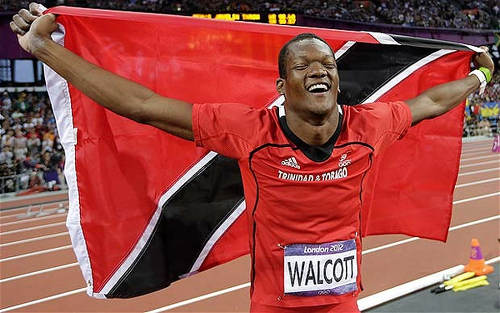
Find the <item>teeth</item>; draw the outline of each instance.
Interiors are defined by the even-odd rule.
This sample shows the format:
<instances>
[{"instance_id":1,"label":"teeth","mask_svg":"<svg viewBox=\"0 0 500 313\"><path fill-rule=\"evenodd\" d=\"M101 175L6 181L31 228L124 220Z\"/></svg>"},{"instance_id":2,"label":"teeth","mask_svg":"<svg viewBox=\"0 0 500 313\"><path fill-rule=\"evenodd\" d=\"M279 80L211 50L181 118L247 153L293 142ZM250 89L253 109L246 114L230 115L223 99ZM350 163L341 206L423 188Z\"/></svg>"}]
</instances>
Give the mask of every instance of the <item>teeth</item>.
<instances>
[{"instance_id":1,"label":"teeth","mask_svg":"<svg viewBox=\"0 0 500 313\"><path fill-rule=\"evenodd\" d=\"M308 90L310 92L323 92L328 90L328 86L325 84L321 83L319 84L315 84L309 87Z\"/></svg>"}]
</instances>

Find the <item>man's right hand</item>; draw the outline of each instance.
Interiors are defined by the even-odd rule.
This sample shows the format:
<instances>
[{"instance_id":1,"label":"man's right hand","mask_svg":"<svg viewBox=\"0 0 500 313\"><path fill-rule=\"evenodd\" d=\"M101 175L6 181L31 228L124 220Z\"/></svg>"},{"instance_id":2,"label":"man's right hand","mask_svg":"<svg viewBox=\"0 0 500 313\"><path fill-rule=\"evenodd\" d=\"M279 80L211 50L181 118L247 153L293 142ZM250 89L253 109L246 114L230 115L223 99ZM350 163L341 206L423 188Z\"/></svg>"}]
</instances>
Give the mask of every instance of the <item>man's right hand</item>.
<instances>
[{"instance_id":1,"label":"man's right hand","mask_svg":"<svg viewBox=\"0 0 500 313\"><path fill-rule=\"evenodd\" d=\"M10 23L10 26L13 32L17 34L19 43L22 48L31 54L36 55L37 50L42 47L46 40L51 40L50 34L57 29L57 25L55 21L55 15L51 14L41 15L46 9L43 5L36 3L30 3L29 10L22 9L15 15Z\"/></svg>"}]
</instances>

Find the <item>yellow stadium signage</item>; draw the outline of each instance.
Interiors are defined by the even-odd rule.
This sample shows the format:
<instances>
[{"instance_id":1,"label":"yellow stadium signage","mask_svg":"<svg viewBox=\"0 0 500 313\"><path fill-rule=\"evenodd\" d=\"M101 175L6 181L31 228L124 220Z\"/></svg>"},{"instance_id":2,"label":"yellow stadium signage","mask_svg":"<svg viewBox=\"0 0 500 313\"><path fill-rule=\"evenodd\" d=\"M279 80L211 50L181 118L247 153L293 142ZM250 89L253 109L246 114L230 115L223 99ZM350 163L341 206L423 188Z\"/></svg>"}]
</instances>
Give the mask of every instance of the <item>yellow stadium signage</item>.
<instances>
[{"instance_id":1,"label":"yellow stadium signage","mask_svg":"<svg viewBox=\"0 0 500 313\"><path fill-rule=\"evenodd\" d=\"M233 21L243 21L260 22L272 24L289 25L295 25L296 23L297 17L295 13L271 13L267 14L255 13L217 13L213 14L207 13L196 13L191 15L192 17L201 18L205 18L222 20Z\"/></svg>"},{"instance_id":2,"label":"yellow stadium signage","mask_svg":"<svg viewBox=\"0 0 500 313\"><path fill-rule=\"evenodd\" d=\"M268 23L272 24L289 25L295 25L296 23L296 14L292 13L286 13L288 14L282 13L278 13L280 14L271 13L273 14L268 14Z\"/></svg>"}]
</instances>

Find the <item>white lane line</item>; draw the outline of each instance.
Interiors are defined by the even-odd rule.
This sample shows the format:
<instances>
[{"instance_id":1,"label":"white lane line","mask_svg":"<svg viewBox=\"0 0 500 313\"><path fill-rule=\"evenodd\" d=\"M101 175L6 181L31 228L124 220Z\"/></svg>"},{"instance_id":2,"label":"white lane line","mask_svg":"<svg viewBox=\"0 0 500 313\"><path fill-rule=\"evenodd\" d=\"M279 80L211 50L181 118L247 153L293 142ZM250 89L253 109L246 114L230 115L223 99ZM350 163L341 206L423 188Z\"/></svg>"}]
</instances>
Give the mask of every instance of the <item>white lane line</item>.
<instances>
[{"instance_id":1,"label":"white lane line","mask_svg":"<svg viewBox=\"0 0 500 313\"><path fill-rule=\"evenodd\" d=\"M495 215L497 216L493 216L479 220L478 220L463 224L454 226L449 228L449 231L452 231L463 228L476 225L478 224L487 222L498 219L500 218L500 215Z\"/></svg>"},{"instance_id":2,"label":"white lane line","mask_svg":"<svg viewBox=\"0 0 500 313\"><path fill-rule=\"evenodd\" d=\"M474 163L473 164L461 165L460 168L462 168L478 166L487 164L500 163L500 159L496 160L484 162Z\"/></svg>"},{"instance_id":3,"label":"white lane line","mask_svg":"<svg viewBox=\"0 0 500 313\"><path fill-rule=\"evenodd\" d=\"M500 192L496 192L496 193L487 194L465 199L453 201L453 204L457 204L464 203L481 199L495 196L500 195Z\"/></svg>"},{"instance_id":4,"label":"white lane line","mask_svg":"<svg viewBox=\"0 0 500 313\"><path fill-rule=\"evenodd\" d=\"M13 310L14 310L28 306L49 301L63 297L75 294L82 292L83 292L88 288L79 288L81 289L77 289L70 291L66 292L55 295L40 299L28 302L13 306L1 309L0 308L0 313L7 312Z\"/></svg>"},{"instance_id":5,"label":"white lane line","mask_svg":"<svg viewBox=\"0 0 500 313\"><path fill-rule=\"evenodd\" d=\"M458 176L464 176L476 174L482 173L495 171L499 171L500 169L500 167L495 168L487 169L475 171L463 173L458 174Z\"/></svg>"},{"instance_id":6,"label":"white lane line","mask_svg":"<svg viewBox=\"0 0 500 313\"><path fill-rule=\"evenodd\" d=\"M395 242L377 247L369 249L362 251L362 255L364 255L379 251L385 249L393 247L404 244L415 241L421 239L418 237L412 237L407 239Z\"/></svg>"},{"instance_id":7,"label":"white lane line","mask_svg":"<svg viewBox=\"0 0 500 313\"><path fill-rule=\"evenodd\" d=\"M500 262L500 256L498 256L496 257L485 261L485 263L489 265L490 264Z\"/></svg>"},{"instance_id":8,"label":"white lane line","mask_svg":"<svg viewBox=\"0 0 500 313\"><path fill-rule=\"evenodd\" d=\"M463 142L462 147L462 149L467 148L487 147L490 147L491 149L493 138L492 138L488 140L490 140L490 142L478 142L473 144L472 142ZM486 141L485 139L484 141Z\"/></svg>"},{"instance_id":9,"label":"white lane line","mask_svg":"<svg viewBox=\"0 0 500 313\"><path fill-rule=\"evenodd\" d=\"M0 223L0 227L12 225L25 223L35 221L45 220L47 219L61 217L67 215L66 213L61 213L57 214L54 214L46 216L40 217L36 217L28 218L12 222L2 223Z\"/></svg>"},{"instance_id":10,"label":"white lane line","mask_svg":"<svg viewBox=\"0 0 500 313\"><path fill-rule=\"evenodd\" d=\"M421 239L418 237L412 237L407 239L395 242L377 247L365 250L361 253L364 255L369 254L374 252L404 244L415 241ZM490 217L486 218L463 224L454 226L449 228L449 232L459 229L471 226L482 223L488 222L500 218L500 215Z\"/></svg>"},{"instance_id":11,"label":"white lane line","mask_svg":"<svg viewBox=\"0 0 500 313\"><path fill-rule=\"evenodd\" d=\"M485 183L496 181L500 180L500 178L498 177L496 178L488 179L484 180L469 182L471 183L466 183L458 185L455 186L455 190L457 188L465 187L469 186L474 185Z\"/></svg>"},{"instance_id":12,"label":"white lane line","mask_svg":"<svg viewBox=\"0 0 500 313\"><path fill-rule=\"evenodd\" d=\"M488 154L490 155L475 157L462 159L460 160L461 162L464 161L469 161L483 159L489 158L498 157L498 154Z\"/></svg>"},{"instance_id":13,"label":"white lane line","mask_svg":"<svg viewBox=\"0 0 500 313\"><path fill-rule=\"evenodd\" d=\"M78 265L78 262L74 262L76 263L72 263L54 267L46 269L28 273L3 279L0 279L0 283L4 283L10 281L24 278L32 276L46 273L62 269L73 267Z\"/></svg>"},{"instance_id":14,"label":"white lane line","mask_svg":"<svg viewBox=\"0 0 500 313\"><path fill-rule=\"evenodd\" d=\"M463 144L462 146L462 150L476 149L479 148L492 148L492 142L488 143L484 143L473 145L467 145Z\"/></svg>"},{"instance_id":15,"label":"white lane line","mask_svg":"<svg viewBox=\"0 0 500 313\"><path fill-rule=\"evenodd\" d=\"M145 312L146 313L156 313L169 310L196 302L204 300L221 295L227 293L231 292L244 288L250 287L250 282L247 282L242 284L221 290L207 294L194 298L169 305L153 310Z\"/></svg>"},{"instance_id":16,"label":"white lane line","mask_svg":"<svg viewBox=\"0 0 500 313\"><path fill-rule=\"evenodd\" d=\"M28 257L43 254L53 252L62 250L70 248L72 248L72 245L68 245L66 246L65 246L49 249L44 250L15 256L2 259L0 259L0 263L14 260L26 257Z\"/></svg>"},{"instance_id":17,"label":"white lane line","mask_svg":"<svg viewBox=\"0 0 500 313\"><path fill-rule=\"evenodd\" d=\"M482 144L482 142L489 141L491 142L493 139L492 137L480 136L470 136L468 137L464 137L462 138L462 142L464 145L473 144Z\"/></svg>"},{"instance_id":18,"label":"white lane line","mask_svg":"<svg viewBox=\"0 0 500 313\"><path fill-rule=\"evenodd\" d=\"M12 209L12 212L9 209L9 213L10 213L15 212L12 214L8 214L0 216L0 219L9 218L11 218L18 215L26 212L29 206L26 206L28 207L17 209Z\"/></svg>"},{"instance_id":19,"label":"white lane line","mask_svg":"<svg viewBox=\"0 0 500 313\"><path fill-rule=\"evenodd\" d=\"M61 225L65 225L66 222L57 222L59 223L55 223L37 226L26 228L15 230L3 232L0 232L0 235L5 235L22 232L27 231L40 229L52 227Z\"/></svg>"},{"instance_id":20,"label":"white lane line","mask_svg":"<svg viewBox=\"0 0 500 313\"><path fill-rule=\"evenodd\" d=\"M12 217L24 213L31 207L31 211L40 211L40 206L44 206L43 207L42 213L43 212L47 210L52 210L60 208L62 208L58 205L62 203L66 203L66 205L62 207L67 207L67 205L68 200L64 200L64 201L47 204L38 204L28 205L14 209L4 209L6 210L4 211L8 213L13 213L11 214L2 215L1 214L0 219ZM4 212L0 205L0 212ZM1 205L1 201L0 199L0 203Z\"/></svg>"},{"instance_id":21,"label":"white lane line","mask_svg":"<svg viewBox=\"0 0 500 313\"><path fill-rule=\"evenodd\" d=\"M491 150L491 146L490 148L486 148L470 150L462 150L462 155L465 154L470 153L487 152L492 152Z\"/></svg>"},{"instance_id":22,"label":"white lane line","mask_svg":"<svg viewBox=\"0 0 500 313\"><path fill-rule=\"evenodd\" d=\"M377 247L365 250L361 253L364 255L378 251L396 246L407 243L415 241L421 239L418 237L414 237L395 242ZM453 231L459 229L471 226L482 223L488 222L500 218L500 215L495 215L497 216L494 216L471 222L455 226L449 228L449 231Z\"/></svg>"},{"instance_id":23,"label":"white lane line","mask_svg":"<svg viewBox=\"0 0 500 313\"><path fill-rule=\"evenodd\" d=\"M0 244L0 248L18 244L22 244L26 243L40 240L53 238L66 235L70 234L67 232L62 232L60 233L59 233L43 236L26 239L22 240L16 241Z\"/></svg>"},{"instance_id":24,"label":"white lane line","mask_svg":"<svg viewBox=\"0 0 500 313\"><path fill-rule=\"evenodd\" d=\"M360 299L358 301L358 306L360 311L363 311L408 294L436 284L442 282L448 276L452 277L461 273L464 271L464 265L457 265L457 266L438 272L426 276L394 287ZM496 257L486 261L485 264L492 264L500 261L500 257Z\"/></svg>"},{"instance_id":25,"label":"white lane line","mask_svg":"<svg viewBox=\"0 0 500 313\"><path fill-rule=\"evenodd\" d=\"M473 145L468 145L466 148L465 145L462 145L462 151L471 151L473 149L477 149L479 148L484 149L489 148L491 151L492 145L493 144L486 143L488 144L482 143L483 144Z\"/></svg>"},{"instance_id":26,"label":"white lane line","mask_svg":"<svg viewBox=\"0 0 500 313\"><path fill-rule=\"evenodd\" d=\"M248 282L243 284L204 295L179 302L172 304L153 310L144 313L157 313L169 310L176 308L196 302L204 300L243 288L249 287L250 283ZM417 237L413 237L408 239L389 244L374 248L363 251L362 254L364 255L399 245L418 240L421 239ZM500 218L500 215L495 216L456 226L449 228L450 231L470 226ZM489 261L495 260L499 258L496 258Z\"/></svg>"}]
</instances>

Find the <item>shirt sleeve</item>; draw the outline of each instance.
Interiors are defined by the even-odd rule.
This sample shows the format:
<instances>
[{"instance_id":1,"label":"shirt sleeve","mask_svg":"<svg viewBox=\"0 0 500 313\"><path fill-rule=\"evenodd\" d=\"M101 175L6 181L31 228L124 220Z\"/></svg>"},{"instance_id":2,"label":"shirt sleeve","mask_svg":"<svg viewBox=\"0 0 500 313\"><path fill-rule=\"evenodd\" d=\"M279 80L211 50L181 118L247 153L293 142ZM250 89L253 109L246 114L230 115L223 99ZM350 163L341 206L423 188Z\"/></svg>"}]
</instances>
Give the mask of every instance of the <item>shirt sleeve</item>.
<instances>
[{"instance_id":1,"label":"shirt sleeve","mask_svg":"<svg viewBox=\"0 0 500 313\"><path fill-rule=\"evenodd\" d=\"M236 159L240 159L247 155L251 149L253 123L252 118L256 115L256 110L243 104L224 103L222 104L194 104L192 116L194 140L196 145L216 152L228 157Z\"/></svg>"}]
</instances>

